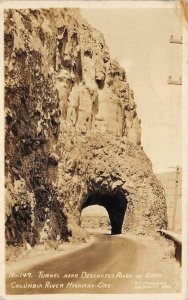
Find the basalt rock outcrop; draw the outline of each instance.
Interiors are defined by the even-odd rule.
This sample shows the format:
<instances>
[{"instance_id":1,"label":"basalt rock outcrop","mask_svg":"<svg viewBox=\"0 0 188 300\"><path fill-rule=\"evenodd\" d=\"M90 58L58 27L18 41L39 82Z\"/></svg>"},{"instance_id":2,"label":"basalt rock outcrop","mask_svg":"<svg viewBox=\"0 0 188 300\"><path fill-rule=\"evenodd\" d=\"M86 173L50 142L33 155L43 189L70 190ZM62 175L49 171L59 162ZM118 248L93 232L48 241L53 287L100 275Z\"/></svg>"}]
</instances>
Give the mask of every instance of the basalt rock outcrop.
<instances>
[{"instance_id":1,"label":"basalt rock outcrop","mask_svg":"<svg viewBox=\"0 0 188 300\"><path fill-rule=\"evenodd\" d=\"M26 242L32 245L50 239L67 241L80 225L80 215L83 208L89 205L97 204L102 205L107 209L112 228L112 233L120 233L122 229L138 233L147 233L156 228L165 228L167 224L166 207L164 192L152 171L152 166L141 146L141 134L140 121L137 115L133 92L128 84L125 70L116 61L111 59L102 34L90 26L81 16L77 9L19 10L5 10L4 18L5 22L5 127L6 133L5 140L6 208L6 236L7 244L22 244Z\"/></svg>"}]
</instances>

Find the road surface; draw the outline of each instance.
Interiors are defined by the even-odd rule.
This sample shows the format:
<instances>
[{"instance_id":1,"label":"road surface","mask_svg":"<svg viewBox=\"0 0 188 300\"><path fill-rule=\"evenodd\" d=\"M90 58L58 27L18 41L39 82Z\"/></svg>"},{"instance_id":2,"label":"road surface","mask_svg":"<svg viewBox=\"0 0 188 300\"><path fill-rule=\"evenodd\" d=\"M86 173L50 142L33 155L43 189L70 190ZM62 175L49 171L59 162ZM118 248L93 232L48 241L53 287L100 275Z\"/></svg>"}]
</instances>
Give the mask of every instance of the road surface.
<instances>
[{"instance_id":1,"label":"road surface","mask_svg":"<svg viewBox=\"0 0 188 300\"><path fill-rule=\"evenodd\" d=\"M170 293L175 291L167 276L161 272L161 257L155 250L155 241L148 239L138 240L120 235L114 236L98 233L94 235L94 242L85 248L39 264L21 272L10 272L7 274L6 287L7 294L28 294L81 293L138 293L166 292Z\"/></svg>"}]
</instances>

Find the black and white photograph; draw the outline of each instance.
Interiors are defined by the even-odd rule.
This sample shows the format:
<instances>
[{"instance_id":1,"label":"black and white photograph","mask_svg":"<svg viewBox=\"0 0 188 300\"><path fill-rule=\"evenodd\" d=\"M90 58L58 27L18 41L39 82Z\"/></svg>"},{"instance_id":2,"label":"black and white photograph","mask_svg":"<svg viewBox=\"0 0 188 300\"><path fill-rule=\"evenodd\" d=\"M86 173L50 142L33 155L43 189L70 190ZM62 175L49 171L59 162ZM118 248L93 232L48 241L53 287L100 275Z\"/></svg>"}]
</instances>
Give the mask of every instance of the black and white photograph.
<instances>
[{"instance_id":1,"label":"black and white photograph","mask_svg":"<svg viewBox=\"0 0 188 300\"><path fill-rule=\"evenodd\" d=\"M175 1L2 1L1 6L2 41L1 45L2 79L1 139L3 163L1 189L3 197L1 201L1 247L4 252L1 275L1 299L80 299L87 296L91 299L173 299L186 299L187 295L187 164L187 127L188 105L187 101L188 27L188 4L187 0Z\"/></svg>"}]
</instances>

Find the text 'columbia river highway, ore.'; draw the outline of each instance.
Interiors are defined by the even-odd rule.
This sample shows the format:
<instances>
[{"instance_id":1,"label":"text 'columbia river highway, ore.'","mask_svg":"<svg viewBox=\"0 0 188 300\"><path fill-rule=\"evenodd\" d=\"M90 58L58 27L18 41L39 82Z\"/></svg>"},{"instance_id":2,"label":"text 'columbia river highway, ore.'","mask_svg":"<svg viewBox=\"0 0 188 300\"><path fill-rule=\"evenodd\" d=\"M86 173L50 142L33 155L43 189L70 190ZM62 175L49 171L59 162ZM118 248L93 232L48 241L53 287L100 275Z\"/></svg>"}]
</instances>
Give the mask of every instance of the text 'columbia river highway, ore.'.
<instances>
[{"instance_id":1,"label":"text 'columbia river highway, ore.'","mask_svg":"<svg viewBox=\"0 0 188 300\"><path fill-rule=\"evenodd\" d=\"M77 273L67 273L63 274L57 273L46 273L40 270L37 275L33 276L32 272L22 272L18 273L14 272L10 272L8 275L9 280L13 279L10 285L11 289L47 289L45 290L54 289L109 289L113 288L113 279L126 280L133 279L136 289L142 288L145 286L149 287L148 284L153 287L155 284L156 288L160 286L166 287L166 282L164 282L162 278L162 274L158 273L150 273L131 275L133 274L120 272L114 273L89 273L85 271L79 274ZM87 280L91 280L92 278L96 283L87 282ZM24 278L24 282L17 282Z\"/></svg>"}]
</instances>

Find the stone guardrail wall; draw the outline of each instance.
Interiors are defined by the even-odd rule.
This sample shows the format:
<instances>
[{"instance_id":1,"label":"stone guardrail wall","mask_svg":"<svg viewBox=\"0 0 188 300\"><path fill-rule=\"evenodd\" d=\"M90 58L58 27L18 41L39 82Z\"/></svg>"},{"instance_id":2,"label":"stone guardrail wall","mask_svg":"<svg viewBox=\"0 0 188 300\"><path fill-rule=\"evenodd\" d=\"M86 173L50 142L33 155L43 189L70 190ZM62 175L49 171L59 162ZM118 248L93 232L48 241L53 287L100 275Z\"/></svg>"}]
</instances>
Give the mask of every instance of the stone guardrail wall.
<instances>
[{"instance_id":1,"label":"stone guardrail wall","mask_svg":"<svg viewBox=\"0 0 188 300\"><path fill-rule=\"evenodd\" d=\"M157 230L162 236L166 236L164 237L173 241L175 246L175 257L180 264L181 266L182 260L182 239L180 234L177 234L173 232L166 230Z\"/></svg>"}]
</instances>

